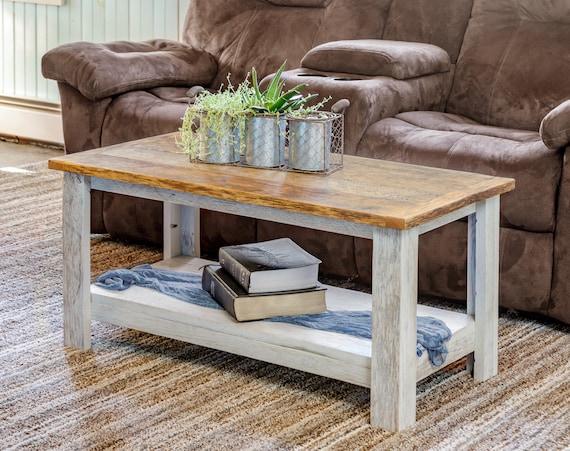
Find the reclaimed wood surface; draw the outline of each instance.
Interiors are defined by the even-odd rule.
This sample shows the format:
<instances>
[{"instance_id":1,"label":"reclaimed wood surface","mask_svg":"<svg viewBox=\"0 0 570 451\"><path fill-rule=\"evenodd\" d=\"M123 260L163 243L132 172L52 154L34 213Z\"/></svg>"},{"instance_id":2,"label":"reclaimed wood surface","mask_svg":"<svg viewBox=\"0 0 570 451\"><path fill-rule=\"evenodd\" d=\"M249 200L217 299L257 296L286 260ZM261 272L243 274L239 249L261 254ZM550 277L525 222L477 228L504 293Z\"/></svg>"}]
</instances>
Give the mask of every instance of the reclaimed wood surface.
<instances>
[{"instance_id":1,"label":"reclaimed wood surface","mask_svg":"<svg viewBox=\"0 0 570 451\"><path fill-rule=\"evenodd\" d=\"M289 171L260 169L241 166L219 165L190 162L177 144L177 133L172 133L51 159L49 168L106 179L202 195L214 198L349 221L368 225L394 228L403 230L412 228L484 199L510 191L514 188L514 180L483 175L351 156L344 156L344 168L329 175L300 173Z\"/></svg>"}]
</instances>

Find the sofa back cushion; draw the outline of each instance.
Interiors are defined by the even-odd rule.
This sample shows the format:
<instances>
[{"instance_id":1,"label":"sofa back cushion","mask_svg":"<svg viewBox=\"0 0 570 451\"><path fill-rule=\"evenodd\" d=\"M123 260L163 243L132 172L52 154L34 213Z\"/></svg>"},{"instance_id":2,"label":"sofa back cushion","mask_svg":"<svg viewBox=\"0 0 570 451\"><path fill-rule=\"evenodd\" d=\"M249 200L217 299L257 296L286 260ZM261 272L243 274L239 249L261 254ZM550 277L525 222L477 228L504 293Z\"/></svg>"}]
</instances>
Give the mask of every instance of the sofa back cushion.
<instances>
[{"instance_id":1,"label":"sofa back cushion","mask_svg":"<svg viewBox=\"0 0 570 451\"><path fill-rule=\"evenodd\" d=\"M464 115L483 124L538 131L541 120L552 108L570 97L570 12L568 0L474 0L473 13L468 26L456 68L454 83L447 106L447 112Z\"/></svg>"},{"instance_id":2,"label":"sofa back cushion","mask_svg":"<svg viewBox=\"0 0 570 451\"><path fill-rule=\"evenodd\" d=\"M222 83L226 83L227 74L231 72L231 80L235 84L241 81L254 66L261 77L276 71L284 61L288 60L287 69L299 67L301 59L308 50L319 44L333 40L350 39L381 38L391 0L191 0L185 20L183 40L194 47L208 51L218 59L218 74L211 86L216 88Z\"/></svg>"},{"instance_id":3,"label":"sofa back cushion","mask_svg":"<svg viewBox=\"0 0 570 451\"><path fill-rule=\"evenodd\" d=\"M448 52L452 64L456 63L471 12L473 0L393 0L390 9L382 39L398 41L408 41L432 44L442 48Z\"/></svg>"}]
</instances>

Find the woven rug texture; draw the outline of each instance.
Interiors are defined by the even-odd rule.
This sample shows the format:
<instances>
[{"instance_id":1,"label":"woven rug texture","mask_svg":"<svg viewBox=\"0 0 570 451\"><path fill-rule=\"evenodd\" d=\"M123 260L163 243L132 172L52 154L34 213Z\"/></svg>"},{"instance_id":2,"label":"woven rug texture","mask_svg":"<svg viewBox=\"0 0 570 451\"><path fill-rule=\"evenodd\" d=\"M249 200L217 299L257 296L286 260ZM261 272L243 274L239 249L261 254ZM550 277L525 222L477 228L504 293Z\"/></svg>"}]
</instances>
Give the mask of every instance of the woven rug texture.
<instances>
[{"instance_id":1,"label":"woven rug texture","mask_svg":"<svg viewBox=\"0 0 570 451\"><path fill-rule=\"evenodd\" d=\"M42 164L23 167L27 172L0 172L0 450L448 450L570 450L570 327L509 312L501 313L499 324L499 375L485 382L475 382L465 370L464 359L417 383L417 423L399 434L369 426L369 389L177 341L95 322L92 326L92 350L84 351L63 347L62 314L62 229L61 225L62 175ZM156 248L119 243L103 235L92 237L92 278L109 269L157 261L162 257Z\"/></svg>"}]
</instances>

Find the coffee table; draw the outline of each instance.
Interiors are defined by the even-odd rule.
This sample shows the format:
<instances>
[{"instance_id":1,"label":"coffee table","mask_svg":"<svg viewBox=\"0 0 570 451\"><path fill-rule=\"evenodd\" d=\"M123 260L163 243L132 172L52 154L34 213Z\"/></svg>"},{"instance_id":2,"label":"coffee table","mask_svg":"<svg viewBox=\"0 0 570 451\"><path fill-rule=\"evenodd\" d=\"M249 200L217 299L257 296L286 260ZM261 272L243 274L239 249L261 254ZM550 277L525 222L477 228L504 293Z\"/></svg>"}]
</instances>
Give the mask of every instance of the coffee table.
<instances>
[{"instance_id":1,"label":"coffee table","mask_svg":"<svg viewBox=\"0 0 570 451\"><path fill-rule=\"evenodd\" d=\"M176 132L51 159L48 167L64 172L63 249L64 345L86 350L90 347L90 320L97 320L193 343L369 387L371 391L371 425L398 431L415 423L416 382L441 368L432 366L426 356L416 357L416 315L441 317L453 332L445 365L467 356L467 370L472 371L475 380L485 380L497 373L499 196L515 187L512 179L346 156L343 169L327 176L245 167L191 163L176 145ZM90 189L133 195L164 202L164 267L195 272L203 262L191 256L199 256L198 209L203 208L373 239L373 283L371 295L330 287L327 293L328 309L372 309L372 340L368 340L286 324L260 321L238 324L226 312L192 305L144 288L133 287L123 292L112 292L90 285ZM468 298L465 314L417 305L418 251L419 235L466 216L468 220Z\"/></svg>"}]
</instances>

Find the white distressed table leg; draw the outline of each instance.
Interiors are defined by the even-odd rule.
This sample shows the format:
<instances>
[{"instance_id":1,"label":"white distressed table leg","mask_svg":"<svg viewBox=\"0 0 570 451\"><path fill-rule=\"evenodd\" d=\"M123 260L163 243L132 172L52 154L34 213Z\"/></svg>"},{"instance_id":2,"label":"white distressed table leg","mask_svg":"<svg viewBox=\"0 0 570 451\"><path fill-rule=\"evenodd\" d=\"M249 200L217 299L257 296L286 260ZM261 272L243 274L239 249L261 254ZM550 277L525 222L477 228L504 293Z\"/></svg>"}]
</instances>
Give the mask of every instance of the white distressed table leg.
<instances>
[{"instance_id":1,"label":"white distressed table leg","mask_svg":"<svg viewBox=\"0 0 570 451\"><path fill-rule=\"evenodd\" d=\"M182 254L192 256L200 257L200 209L196 207L182 206L181 211L182 236L181 240L182 244Z\"/></svg>"},{"instance_id":2,"label":"white distressed table leg","mask_svg":"<svg viewBox=\"0 0 570 451\"><path fill-rule=\"evenodd\" d=\"M163 202L163 259L169 259L181 254L181 231L180 212L181 210L180 205L167 202Z\"/></svg>"},{"instance_id":3,"label":"white distressed table leg","mask_svg":"<svg viewBox=\"0 0 570 451\"><path fill-rule=\"evenodd\" d=\"M65 173L64 178L63 205L63 288L64 310L64 345L84 350L90 348L90 229L90 178L72 173Z\"/></svg>"},{"instance_id":4,"label":"white distressed table leg","mask_svg":"<svg viewBox=\"0 0 570 451\"><path fill-rule=\"evenodd\" d=\"M164 202L164 227L163 231L164 237L164 259L169 259L178 255L183 255L200 256L199 229L199 208L176 204L168 202Z\"/></svg>"},{"instance_id":5,"label":"white distressed table leg","mask_svg":"<svg viewBox=\"0 0 570 451\"><path fill-rule=\"evenodd\" d=\"M417 335L416 331L418 256L418 234L413 230L399 230L384 228L375 228L373 235L373 282L371 388L371 425L393 431L398 431L414 424L416 411L416 380L417 360L416 351Z\"/></svg>"},{"instance_id":6,"label":"white distressed table leg","mask_svg":"<svg viewBox=\"0 0 570 451\"><path fill-rule=\"evenodd\" d=\"M475 215L469 215L468 238L468 276L467 313L475 316L475 350L473 355L469 356L467 369L473 372L474 379L480 381L485 380L497 374L498 370L498 289L499 267L499 219L500 204L499 195L477 203Z\"/></svg>"}]
</instances>

